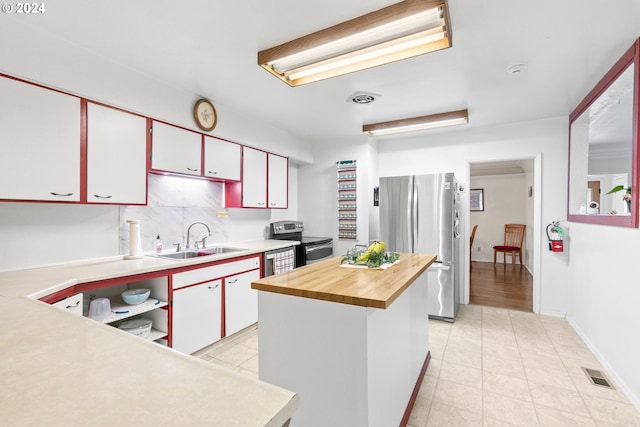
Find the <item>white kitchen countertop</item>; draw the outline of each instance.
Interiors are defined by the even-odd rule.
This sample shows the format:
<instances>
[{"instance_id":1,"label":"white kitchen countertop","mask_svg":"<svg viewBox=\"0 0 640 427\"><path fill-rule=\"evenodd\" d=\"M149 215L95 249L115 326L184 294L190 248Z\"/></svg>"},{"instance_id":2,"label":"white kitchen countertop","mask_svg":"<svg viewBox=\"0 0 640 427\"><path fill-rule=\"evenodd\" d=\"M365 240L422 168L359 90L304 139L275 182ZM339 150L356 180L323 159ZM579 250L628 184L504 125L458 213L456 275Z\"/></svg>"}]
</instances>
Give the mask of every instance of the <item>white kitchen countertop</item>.
<instances>
[{"instance_id":1,"label":"white kitchen countertop","mask_svg":"<svg viewBox=\"0 0 640 427\"><path fill-rule=\"evenodd\" d=\"M247 255L290 246L298 242L257 240L232 243L227 246L247 248L243 251L178 261L146 256L142 259L128 260L118 257L82 261L37 268L0 272L0 324L4 327L0 339L0 400L6 403L0 411L0 425L86 425L97 426L130 425L151 426L166 425L260 426L279 427L292 416L298 405L298 396L294 393L128 334L117 329L48 305L35 299L79 283L159 271Z\"/></svg>"}]
</instances>

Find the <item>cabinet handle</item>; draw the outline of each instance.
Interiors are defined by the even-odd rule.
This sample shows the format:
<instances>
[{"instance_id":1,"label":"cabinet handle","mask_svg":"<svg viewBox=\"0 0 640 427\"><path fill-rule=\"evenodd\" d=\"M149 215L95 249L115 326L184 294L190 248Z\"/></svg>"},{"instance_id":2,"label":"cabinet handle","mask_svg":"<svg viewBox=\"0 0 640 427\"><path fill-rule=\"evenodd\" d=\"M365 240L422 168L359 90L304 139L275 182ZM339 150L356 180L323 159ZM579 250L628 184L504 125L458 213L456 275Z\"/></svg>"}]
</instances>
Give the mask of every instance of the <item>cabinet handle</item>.
<instances>
[{"instance_id":1,"label":"cabinet handle","mask_svg":"<svg viewBox=\"0 0 640 427\"><path fill-rule=\"evenodd\" d=\"M106 196L102 196L100 195L94 194L94 197L102 199L109 199L113 197L110 195Z\"/></svg>"},{"instance_id":2,"label":"cabinet handle","mask_svg":"<svg viewBox=\"0 0 640 427\"><path fill-rule=\"evenodd\" d=\"M275 206L276 204L277 203L272 203L274 202L270 203L271 206Z\"/></svg>"},{"instance_id":3,"label":"cabinet handle","mask_svg":"<svg viewBox=\"0 0 640 427\"><path fill-rule=\"evenodd\" d=\"M196 172L199 170L197 169L187 167L187 170Z\"/></svg>"},{"instance_id":4,"label":"cabinet handle","mask_svg":"<svg viewBox=\"0 0 640 427\"><path fill-rule=\"evenodd\" d=\"M259 202L257 204L261 206L266 204L264 203L266 202Z\"/></svg>"},{"instance_id":5,"label":"cabinet handle","mask_svg":"<svg viewBox=\"0 0 640 427\"><path fill-rule=\"evenodd\" d=\"M233 284L237 283L238 279L237 278L233 280L230 280L226 283Z\"/></svg>"},{"instance_id":6,"label":"cabinet handle","mask_svg":"<svg viewBox=\"0 0 640 427\"><path fill-rule=\"evenodd\" d=\"M214 285L216 286L209 286L208 289L213 290L213 289L217 289L219 286L219 284Z\"/></svg>"},{"instance_id":7,"label":"cabinet handle","mask_svg":"<svg viewBox=\"0 0 640 427\"><path fill-rule=\"evenodd\" d=\"M75 193L69 193L63 194L54 192L50 192L51 195L63 197L69 197L73 195Z\"/></svg>"},{"instance_id":8,"label":"cabinet handle","mask_svg":"<svg viewBox=\"0 0 640 427\"><path fill-rule=\"evenodd\" d=\"M68 305L67 304L66 309L71 309L79 306L80 301L76 301L75 305Z\"/></svg>"},{"instance_id":9,"label":"cabinet handle","mask_svg":"<svg viewBox=\"0 0 640 427\"><path fill-rule=\"evenodd\" d=\"M208 171L209 174L217 175L217 171Z\"/></svg>"}]
</instances>

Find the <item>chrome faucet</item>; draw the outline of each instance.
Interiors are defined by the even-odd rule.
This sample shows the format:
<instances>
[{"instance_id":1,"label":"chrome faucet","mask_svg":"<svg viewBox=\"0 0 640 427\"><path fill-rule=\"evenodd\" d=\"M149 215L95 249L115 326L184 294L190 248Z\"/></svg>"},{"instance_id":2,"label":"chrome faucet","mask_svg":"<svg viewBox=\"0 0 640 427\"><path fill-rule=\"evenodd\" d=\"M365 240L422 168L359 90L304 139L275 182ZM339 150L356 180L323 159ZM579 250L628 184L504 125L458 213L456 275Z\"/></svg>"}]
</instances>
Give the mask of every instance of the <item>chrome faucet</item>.
<instances>
[{"instance_id":1,"label":"chrome faucet","mask_svg":"<svg viewBox=\"0 0 640 427\"><path fill-rule=\"evenodd\" d=\"M211 235L211 231L209 227L203 222L194 222L188 227L187 232L187 237L186 246L185 250L190 248L190 234L191 228L195 225L200 224L204 226L208 231L208 235L202 238L202 246L204 249L205 245L205 241L207 237Z\"/></svg>"}]
</instances>

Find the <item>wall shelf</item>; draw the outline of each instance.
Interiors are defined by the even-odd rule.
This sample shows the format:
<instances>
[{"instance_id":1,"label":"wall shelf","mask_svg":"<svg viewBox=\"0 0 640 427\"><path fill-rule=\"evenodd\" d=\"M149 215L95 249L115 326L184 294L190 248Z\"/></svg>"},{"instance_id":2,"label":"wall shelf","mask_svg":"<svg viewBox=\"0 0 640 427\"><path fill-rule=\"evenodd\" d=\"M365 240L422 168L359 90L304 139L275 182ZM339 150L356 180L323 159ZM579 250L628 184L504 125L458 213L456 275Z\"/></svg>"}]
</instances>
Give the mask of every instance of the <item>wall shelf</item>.
<instances>
[{"instance_id":1,"label":"wall shelf","mask_svg":"<svg viewBox=\"0 0 640 427\"><path fill-rule=\"evenodd\" d=\"M343 240L357 240L357 164L356 160L344 160L336 162L337 174L337 183L338 239Z\"/></svg>"}]
</instances>

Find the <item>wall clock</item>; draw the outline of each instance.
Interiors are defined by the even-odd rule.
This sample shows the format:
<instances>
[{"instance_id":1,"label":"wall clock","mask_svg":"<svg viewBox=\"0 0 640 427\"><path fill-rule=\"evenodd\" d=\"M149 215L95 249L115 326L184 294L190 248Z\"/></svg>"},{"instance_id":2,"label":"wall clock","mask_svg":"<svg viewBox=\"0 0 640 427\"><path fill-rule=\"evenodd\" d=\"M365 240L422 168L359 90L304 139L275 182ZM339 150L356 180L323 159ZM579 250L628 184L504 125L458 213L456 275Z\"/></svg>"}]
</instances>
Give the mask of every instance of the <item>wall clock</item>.
<instances>
[{"instance_id":1,"label":"wall clock","mask_svg":"<svg viewBox=\"0 0 640 427\"><path fill-rule=\"evenodd\" d=\"M210 131L214 129L217 123L217 114L215 109L212 103L205 99L200 99L195 103L193 112L195 121L199 128L205 131Z\"/></svg>"}]
</instances>

